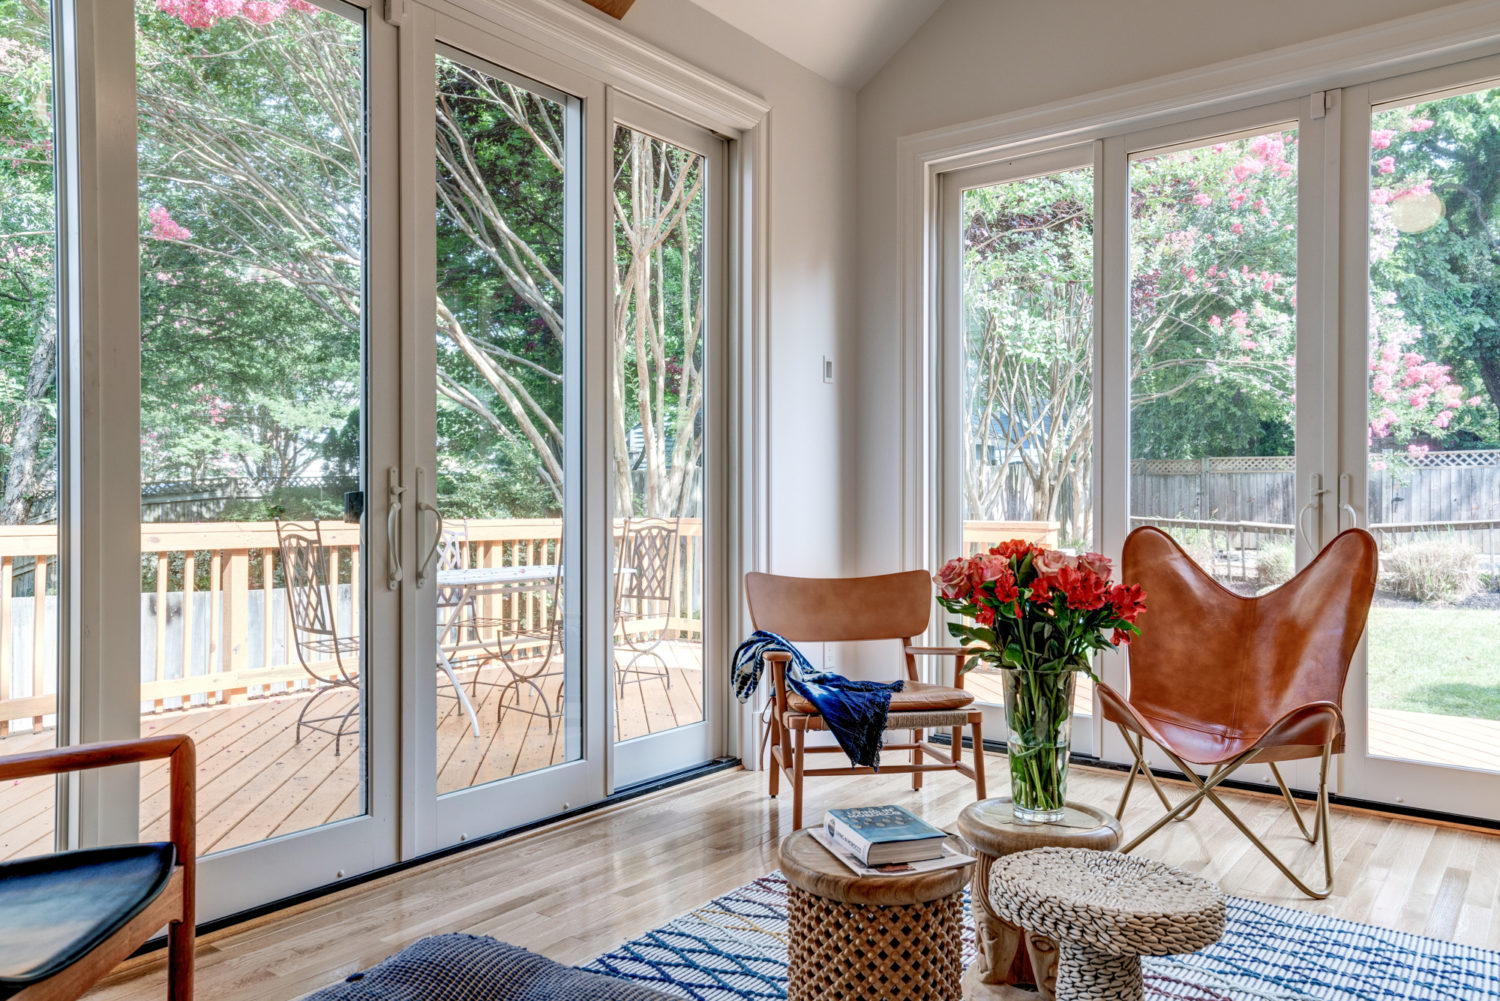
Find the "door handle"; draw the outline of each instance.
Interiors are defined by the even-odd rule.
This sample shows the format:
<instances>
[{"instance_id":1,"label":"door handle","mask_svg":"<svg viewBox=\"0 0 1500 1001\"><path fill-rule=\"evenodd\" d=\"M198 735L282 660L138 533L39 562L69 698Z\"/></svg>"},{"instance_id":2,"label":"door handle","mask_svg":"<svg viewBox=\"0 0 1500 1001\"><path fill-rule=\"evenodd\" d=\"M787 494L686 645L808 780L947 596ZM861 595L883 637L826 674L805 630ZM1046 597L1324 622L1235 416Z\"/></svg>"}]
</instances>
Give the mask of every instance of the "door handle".
<instances>
[{"instance_id":1,"label":"door handle","mask_svg":"<svg viewBox=\"0 0 1500 1001\"><path fill-rule=\"evenodd\" d=\"M398 468L392 467L388 471L388 515L387 519L388 569L388 588L392 590L397 589L404 575L400 551L399 525L402 506L401 498L405 489L400 483L400 476Z\"/></svg>"},{"instance_id":2,"label":"door handle","mask_svg":"<svg viewBox=\"0 0 1500 1001\"><path fill-rule=\"evenodd\" d=\"M432 565L439 552L443 527L443 519L436 507L426 502L423 498L424 467L417 467L416 477L419 547L424 553L416 575L416 587L422 588L430 575ZM429 543L423 543L421 534L427 523L425 515L429 513L433 516L433 532Z\"/></svg>"},{"instance_id":3,"label":"door handle","mask_svg":"<svg viewBox=\"0 0 1500 1001\"><path fill-rule=\"evenodd\" d=\"M1348 473L1340 474L1339 483L1339 500L1341 516L1343 512L1347 512L1349 516L1350 528L1359 527L1358 513L1352 504L1352 475Z\"/></svg>"},{"instance_id":4,"label":"door handle","mask_svg":"<svg viewBox=\"0 0 1500 1001\"><path fill-rule=\"evenodd\" d=\"M1297 530L1311 551L1317 552L1317 547L1305 528L1305 515L1315 507L1321 512L1321 497L1328 492L1322 485L1322 478L1320 474L1312 474L1310 481L1311 488L1308 500L1300 510L1297 517Z\"/></svg>"}]
</instances>

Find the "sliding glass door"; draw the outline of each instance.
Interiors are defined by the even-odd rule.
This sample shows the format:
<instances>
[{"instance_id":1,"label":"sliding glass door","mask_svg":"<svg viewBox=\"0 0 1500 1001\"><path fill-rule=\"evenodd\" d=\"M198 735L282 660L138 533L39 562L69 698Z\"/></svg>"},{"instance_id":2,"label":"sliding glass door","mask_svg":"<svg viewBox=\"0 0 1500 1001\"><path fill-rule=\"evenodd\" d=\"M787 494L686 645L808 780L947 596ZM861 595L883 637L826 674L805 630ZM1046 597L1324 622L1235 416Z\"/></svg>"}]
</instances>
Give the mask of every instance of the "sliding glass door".
<instances>
[{"instance_id":1,"label":"sliding glass door","mask_svg":"<svg viewBox=\"0 0 1500 1001\"><path fill-rule=\"evenodd\" d=\"M4 478L0 500L0 756L50 748L58 740L59 569L59 349L56 143L52 5L40 3L0 5L0 138L9 153L0 162L0 362L0 472ZM0 860L51 851L55 842L57 792L52 779L27 779L6 792L0 823Z\"/></svg>"}]
</instances>

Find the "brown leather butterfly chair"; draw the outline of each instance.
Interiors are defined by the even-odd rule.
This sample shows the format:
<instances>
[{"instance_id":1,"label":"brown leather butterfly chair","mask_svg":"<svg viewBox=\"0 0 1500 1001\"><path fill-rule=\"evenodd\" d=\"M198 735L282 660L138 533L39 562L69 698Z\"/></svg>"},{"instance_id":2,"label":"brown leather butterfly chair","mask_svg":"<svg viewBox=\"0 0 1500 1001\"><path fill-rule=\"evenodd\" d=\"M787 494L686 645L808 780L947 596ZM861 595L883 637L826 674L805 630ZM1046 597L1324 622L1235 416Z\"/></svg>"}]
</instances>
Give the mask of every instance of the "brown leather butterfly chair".
<instances>
[{"instance_id":1,"label":"brown leather butterfly chair","mask_svg":"<svg viewBox=\"0 0 1500 1001\"><path fill-rule=\"evenodd\" d=\"M796 578L752 572L746 575L746 591L755 629L772 631L793 642L899 641L905 664L905 688L892 697L887 730L914 730L912 742L885 744L885 751L910 750L910 764L882 764L881 773L913 773L913 789L921 789L923 772L953 769L975 780L978 799L986 797L980 709L970 707L975 697L962 689L963 673L955 672L956 688L917 681L916 655L952 655L960 667L965 654L955 648L927 648L910 645L927 629L933 602L931 577L924 570L861 578ZM773 683L769 791L776 797L783 769L790 775L793 793L793 830L802 828L803 777L807 775L850 775L874 773L870 767L806 768L807 754L844 752L838 745L806 746L807 731L828 729L813 705L786 687L785 674L790 654L772 651L765 656ZM947 751L924 741L925 729L951 728L952 743ZM971 727L974 765L962 760L962 727ZM938 763L924 762L925 754L938 759Z\"/></svg>"},{"instance_id":2,"label":"brown leather butterfly chair","mask_svg":"<svg viewBox=\"0 0 1500 1001\"><path fill-rule=\"evenodd\" d=\"M1104 685L1098 686L1105 719L1117 725L1136 758L1115 816L1122 816L1137 774L1145 775L1168 812L1121 849L1129 853L1171 820L1188 818L1206 797L1299 889L1313 898L1327 897L1333 886L1327 781L1330 757L1343 751L1345 733L1341 699L1349 664L1363 632L1376 581L1378 554L1372 536L1355 528L1338 535L1310 564L1280 588L1254 598L1238 595L1221 586L1165 533L1151 526L1133 530L1124 543L1122 579L1144 587L1150 607L1140 620L1142 632L1129 646L1129 698ZM1324 886L1315 890L1293 873L1218 796L1216 787L1247 764L1268 764L1305 840L1323 846ZM1321 759L1313 829L1309 831L1276 763L1302 759ZM1144 740L1156 744L1197 789L1173 806L1144 759ZM1208 779L1199 778L1191 766L1212 768Z\"/></svg>"}]
</instances>

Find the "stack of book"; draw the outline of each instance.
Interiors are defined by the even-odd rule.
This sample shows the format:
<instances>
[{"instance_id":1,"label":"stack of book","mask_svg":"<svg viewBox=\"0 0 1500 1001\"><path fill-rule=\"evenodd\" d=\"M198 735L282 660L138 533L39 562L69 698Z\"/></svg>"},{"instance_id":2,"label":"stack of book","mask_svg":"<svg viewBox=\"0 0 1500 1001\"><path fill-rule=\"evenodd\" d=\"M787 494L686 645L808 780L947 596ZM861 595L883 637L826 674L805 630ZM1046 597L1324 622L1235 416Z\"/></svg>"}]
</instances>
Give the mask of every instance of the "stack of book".
<instances>
[{"instance_id":1,"label":"stack of book","mask_svg":"<svg viewBox=\"0 0 1500 1001\"><path fill-rule=\"evenodd\" d=\"M829 810L824 821L825 833L837 845L850 853L865 867L874 868L907 864L942 858L947 834L900 806L887 805Z\"/></svg>"}]
</instances>

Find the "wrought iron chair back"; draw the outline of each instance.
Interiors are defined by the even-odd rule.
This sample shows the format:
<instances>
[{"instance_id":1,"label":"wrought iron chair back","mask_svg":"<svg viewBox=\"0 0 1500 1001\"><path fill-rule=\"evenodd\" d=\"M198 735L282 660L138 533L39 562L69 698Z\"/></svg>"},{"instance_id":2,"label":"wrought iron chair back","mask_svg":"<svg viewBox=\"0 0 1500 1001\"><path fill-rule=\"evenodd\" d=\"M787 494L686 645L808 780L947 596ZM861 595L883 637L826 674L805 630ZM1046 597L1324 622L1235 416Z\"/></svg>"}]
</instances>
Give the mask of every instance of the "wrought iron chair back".
<instances>
[{"instance_id":1,"label":"wrought iron chair back","mask_svg":"<svg viewBox=\"0 0 1500 1001\"><path fill-rule=\"evenodd\" d=\"M291 643L304 670L320 686L300 710L294 738L299 742L303 728L334 736L336 756L345 735L357 738L361 701L357 696L350 705L319 716L312 711L324 696L340 688L359 689L360 640L356 637L339 635L336 605L338 582L338 552L323 542L320 523L315 520L310 527L299 523L283 523L279 518L275 522L291 622Z\"/></svg>"},{"instance_id":2,"label":"wrought iron chair back","mask_svg":"<svg viewBox=\"0 0 1500 1001\"><path fill-rule=\"evenodd\" d=\"M670 669L659 649L666 641L672 630L672 617L677 598L680 519L632 518L625 521L618 552L615 577L616 651L629 657L616 674L621 690L627 682L642 683L649 679L661 680L667 688L671 687ZM643 662L655 663L655 667L647 667Z\"/></svg>"}]
</instances>

